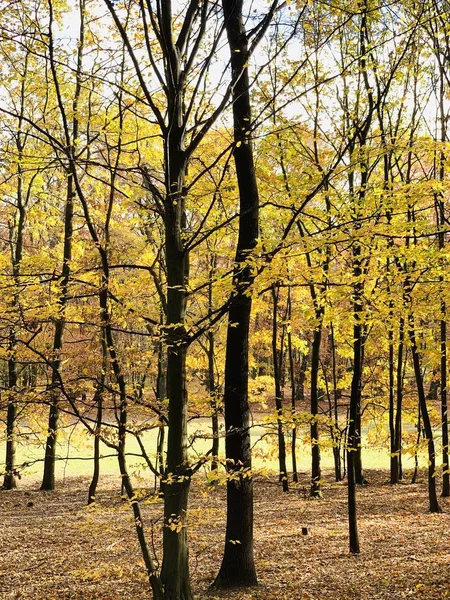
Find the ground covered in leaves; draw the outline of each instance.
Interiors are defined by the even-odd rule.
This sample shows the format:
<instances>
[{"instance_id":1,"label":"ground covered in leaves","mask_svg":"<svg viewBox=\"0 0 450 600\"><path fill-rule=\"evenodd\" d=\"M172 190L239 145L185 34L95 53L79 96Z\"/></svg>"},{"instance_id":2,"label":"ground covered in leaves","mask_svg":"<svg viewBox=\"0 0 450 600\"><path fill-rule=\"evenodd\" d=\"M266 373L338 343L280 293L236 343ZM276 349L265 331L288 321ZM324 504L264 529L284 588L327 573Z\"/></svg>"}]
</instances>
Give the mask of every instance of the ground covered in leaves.
<instances>
[{"instance_id":1,"label":"ground covered in leaves","mask_svg":"<svg viewBox=\"0 0 450 600\"><path fill-rule=\"evenodd\" d=\"M428 515L425 483L389 486L387 472L367 472L369 485L358 490L361 555L351 557L347 550L346 485L329 482L324 486L324 500L310 500L306 493L307 478L298 487L283 495L275 480L260 479L255 482L255 549L260 585L252 589L230 591L222 594L207 591L220 565L223 544L225 513L225 488L208 485L197 479L192 488L190 510L190 560L195 597L199 600L301 600L317 599L364 600L412 598L435 599L450 598L450 500L442 499L443 514ZM151 597L136 542L128 503L121 501L116 478L103 478L94 508L86 506L88 480L71 478L54 493L36 491L37 482L21 483L21 490L0 493L0 512L3 524L0 530L0 598L30 600L141 600ZM153 500L149 495L144 506L147 531L156 555L160 557L161 500ZM301 534L306 526L309 534Z\"/></svg>"}]
</instances>

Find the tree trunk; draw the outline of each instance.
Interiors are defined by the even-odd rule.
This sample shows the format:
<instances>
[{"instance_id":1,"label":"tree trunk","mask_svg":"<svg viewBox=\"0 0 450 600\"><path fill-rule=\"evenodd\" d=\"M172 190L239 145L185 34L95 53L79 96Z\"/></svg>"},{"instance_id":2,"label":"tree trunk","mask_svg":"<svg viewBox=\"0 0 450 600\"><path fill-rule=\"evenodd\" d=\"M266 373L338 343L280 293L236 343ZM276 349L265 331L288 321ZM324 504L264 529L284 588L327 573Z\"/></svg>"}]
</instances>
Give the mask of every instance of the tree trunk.
<instances>
[{"instance_id":1,"label":"tree trunk","mask_svg":"<svg viewBox=\"0 0 450 600\"><path fill-rule=\"evenodd\" d=\"M179 104L179 99L173 98L174 105L172 109L177 117L168 136L166 148L166 180L167 200L165 214L165 229L167 284L167 326L166 330L167 358L168 416L169 423L167 445L166 473L163 486L164 502L163 559L161 573L161 580L164 587L164 600L192 600L192 595L189 574L187 532L187 511L191 472L187 452L187 412L186 363L187 345L185 325L186 299L186 290L189 274L189 256L183 244L183 229L185 225L185 214L184 183L187 166L185 161L184 144L184 135L182 125L182 108Z\"/></svg>"},{"instance_id":2,"label":"tree trunk","mask_svg":"<svg viewBox=\"0 0 450 600\"><path fill-rule=\"evenodd\" d=\"M167 353L162 338L158 343L158 366L156 386L156 396L159 403L160 410L162 410L163 404L162 404L167 395ZM157 448L156 447L157 463L157 470L161 475L158 482L156 474L155 477L155 489L159 483L159 493L163 493L163 486L162 479L165 473L164 445L165 441L165 430L164 419L160 416L158 423Z\"/></svg>"},{"instance_id":3,"label":"tree trunk","mask_svg":"<svg viewBox=\"0 0 450 600\"><path fill-rule=\"evenodd\" d=\"M96 493L100 472L100 443L103 414L103 397L108 361L108 351L104 328L102 326L101 333L102 363L102 370L95 396L95 400L97 405L96 423L94 437L94 457L93 455L94 465L93 474L88 493L88 505L95 502ZM102 322L106 312L100 307ZM104 278L102 278L102 284L105 283Z\"/></svg>"},{"instance_id":4,"label":"tree trunk","mask_svg":"<svg viewBox=\"0 0 450 600\"><path fill-rule=\"evenodd\" d=\"M357 481L356 462L358 447L360 443L360 415L363 345L363 337L361 319L362 305L361 258L361 246L356 243L353 249L354 257L353 261L355 282L353 289L353 316L354 320L353 331L353 373L351 387L347 444L348 499L349 529L349 544L351 553L359 553L360 549L359 544L356 504L356 485Z\"/></svg>"},{"instance_id":5,"label":"tree trunk","mask_svg":"<svg viewBox=\"0 0 450 600\"><path fill-rule=\"evenodd\" d=\"M396 401L394 427L394 441L393 450L394 454L391 466L391 483L396 484L402 479L402 464L401 457L402 435L402 411L403 389L403 365L404 343L404 318L401 316L399 327L399 338L397 359L396 382Z\"/></svg>"},{"instance_id":6,"label":"tree trunk","mask_svg":"<svg viewBox=\"0 0 450 600\"><path fill-rule=\"evenodd\" d=\"M161 578L164 588L164 600L192 600L192 595L189 576L187 534L187 519L188 497L191 475L187 453L187 429L186 346L184 321L185 317L187 274L187 254L178 250L179 241L172 233L174 227L168 210L166 241L166 259L168 280L167 303L167 329L166 338L168 351L167 370L168 398L169 402L168 417L169 422L165 479L163 484L164 502L163 559L161 573Z\"/></svg>"},{"instance_id":7,"label":"tree trunk","mask_svg":"<svg viewBox=\"0 0 450 600\"><path fill-rule=\"evenodd\" d=\"M67 193L64 218L64 237L63 260L61 283L61 291L58 303L58 314L56 322L53 343L53 357L51 361L51 370L50 403L47 436L45 452L43 477L40 489L47 491L54 490L55 481L56 446L59 416L60 379L61 356L65 326L65 315L68 298L68 287L71 270L73 222L73 204L74 200L73 179L74 174L70 173L67 180Z\"/></svg>"},{"instance_id":8,"label":"tree trunk","mask_svg":"<svg viewBox=\"0 0 450 600\"><path fill-rule=\"evenodd\" d=\"M414 469L413 474L411 480L411 484L415 484L417 481L419 464L418 459L418 448L420 441L422 429L421 422L421 413L420 402L418 402L417 411L417 435L415 447L414 452Z\"/></svg>"},{"instance_id":9,"label":"tree trunk","mask_svg":"<svg viewBox=\"0 0 450 600\"><path fill-rule=\"evenodd\" d=\"M214 341L214 333L211 331L208 332L208 389L210 396L211 415L212 435L212 454L211 471L216 471L218 468L219 440L219 427L218 410L215 380L215 367L214 360L215 354Z\"/></svg>"},{"instance_id":10,"label":"tree trunk","mask_svg":"<svg viewBox=\"0 0 450 600\"><path fill-rule=\"evenodd\" d=\"M272 353L274 374L275 390L275 400L277 416L278 459L279 465L279 480L282 484L282 488L285 493L289 490L286 461L286 446L283 425L282 387L281 382L282 360L282 348L279 349L277 344L278 334L278 308L279 288L275 283L272 287L273 310L272 329Z\"/></svg>"},{"instance_id":11,"label":"tree trunk","mask_svg":"<svg viewBox=\"0 0 450 600\"><path fill-rule=\"evenodd\" d=\"M416 341L414 319L411 312L408 317L408 332L411 345L414 369L421 414L423 421L425 433L428 443L428 484L429 506L429 511L433 513L441 512L436 491L436 479L435 448L432 429L428 411L420 363L420 359Z\"/></svg>"},{"instance_id":12,"label":"tree trunk","mask_svg":"<svg viewBox=\"0 0 450 600\"><path fill-rule=\"evenodd\" d=\"M447 335L446 308L445 303L442 299L441 304L441 312L443 316L440 323L440 339L441 359L440 363L441 377L441 384L440 388L441 398L442 443L442 461L443 465L442 486L442 497L446 497L450 496L450 483L449 460L449 427L448 414L447 391Z\"/></svg>"},{"instance_id":13,"label":"tree trunk","mask_svg":"<svg viewBox=\"0 0 450 600\"><path fill-rule=\"evenodd\" d=\"M230 304L226 351L224 393L224 402L226 437L226 456L228 473L227 488L227 517L225 547L222 563L214 585L219 588L256 585L257 579L253 551L253 483L251 469L251 445L249 425L248 370L249 335L252 301L250 288L254 275L248 261L257 242L259 230L259 201L251 141L247 133L251 119L248 64L249 58L248 43L242 14L243 0L222 0L224 20L230 51L232 78L236 83L233 89L234 156L239 192L240 207L238 240L233 277L234 287Z\"/></svg>"},{"instance_id":14,"label":"tree trunk","mask_svg":"<svg viewBox=\"0 0 450 600\"><path fill-rule=\"evenodd\" d=\"M333 380L333 391L334 425L335 435L333 449L333 453L335 473L335 478L336 482L342 481L344 476L342 472L341 454L342 438L342 432L339 426L338 397L337 380L336 349L333 323L330 324L331 333L330 337L331 341L332 378Z\"/></svg>"},{"instance_id":15,"label":"tree trunk","mask_svg":"<svg viewBox=\"0 0 450 600\"><path fill-rule=\"evenodd\" d=\"M22 130L23 126L26 97L26 83L28 71L28 65L29 51L27 50L25 55L20 94L20 112L18 122L18 130L16 136L17 160L17 212L18 216L16 229L11 223L9 230L12 264L12 271L15 288L12 301L12 308L16 310L18 318L20 309L19 303L20 275L21 264L23 253L26 212L26 194L24 194L23 169L22 163L25 144ZM8 400L6 422L6 441L5 472L2 489L7 490L15 489L17 486L15 469L16 449L17 391L17 377L18 379L16 352L17 342L17 324L10 328L8 343L8 385L7 396Z\"/></svg>"},{"instance_id":16,"label":"tree trunk","mask_svg":"<svg viewBox=\"0 0 450 600\"><path fill-rule=\"evenodd\" d=\"M15 353L16 345L16 338L13 329L10 330L9 343L8 349L10 353L10 357L8 360L8 398L6 428L6 449L5 472L2 489L7 490L11 490L17 487L15 471L15 457L16 453L15 442L17 411L17 400L16 396L17 390L17 366Z\"/></svg>"},{"instance_id":17,"label":"tree trunk","mask_svg":"<svg viewBox=\"0 0 450 600\"><path fill-rule=\"evenodd\" d=\"M291 327L289 327L287 335L287 341L289 364L289 371L291 390L291 403L292 421L293 419L292 428L291 450L292 464L292 476L294 484L298 482L297 460L296 449L297 426L296 423L296 410L297 390L294 363L294 357L292 343ZM291 288L289 286L288 295L288 320L290 323L292 316Z\"/></svg>"},{"instance_id":18,"label":"tree trunk","mask_svg":"<svg viewBox=\"0 0 450 600\"><path fill-rule=\"evenodd\" d=\"M212 454L211 471L216 471L218 467L219 441L219 423L218 414L219 408L217 402L217 394L215 376L215 340L213 331L209 330L207 335L208 343L207 351L208 365L208 379L207 383L210 396L212 434ZM215 275L216 267L216 255L212 253L210 259L210 266L208 292L208 311L211 319L214 310L213 299L213 279Z\"/></svg>"},{"instance_id":19,"label":"tree trunk","mask_svg":"<svg viewBox=\"0 0 450 600\"><path fill-rule=\"evenodd\" d=\"M321 486L320 448L319 443L318 414L319 403L318 398L318 382L320 358L320 350L322 334L322 314L319 314L320 322L314 329L311 359L311 413L310 434L312 459L311 482L310 495L317 498L322 497Z\"/></svg>"},{"instance_id":20,"label":"tree trunk","mask_svg":"<svg viewBox=\"0 0 450 600\"><path fill-rule=\"evenodd\" d=\"M54 45L52 32L53 22L53 9L50 3L49 44L49 54L51 71L60 113L65 125L65 133L66 154L69 164L67 171L67 189L64 218L63 261L61 272L60 295L58 299L58 314L56 318L53 342L52 357L50 362L51 370L50 402L47 437L44 461L44 470L41 490L53 490L55 486L55 474L56 446L59 415L61 357L65 327L65 316L68 300L68 289L71 272L73 223L75 191L74 186L75 167L74 156L74 145L78 138L79 127L78 114L78 105L81 93L84 46L85 0L80 0L79 6L80 26L76 57L75 88L71 107L73 115L70 132L66 115L66 110L61 91L54 54Z\"/></svg>"},{"instance_id":21,"label":"tree trunk","mask_svg":"<svg viewBox=\"0 0 450 600\"><path fill-rule=\"evenodd\" d=\"M102 392L98 391L96 395L97 408L96 423L94 439L94 451L93 458L94 466L92 478L88 492L88 505L94 503L96 499L96 491L99 479L100 471L100 440L103 409L103 399Z\"/></svg>"}]
</instances>

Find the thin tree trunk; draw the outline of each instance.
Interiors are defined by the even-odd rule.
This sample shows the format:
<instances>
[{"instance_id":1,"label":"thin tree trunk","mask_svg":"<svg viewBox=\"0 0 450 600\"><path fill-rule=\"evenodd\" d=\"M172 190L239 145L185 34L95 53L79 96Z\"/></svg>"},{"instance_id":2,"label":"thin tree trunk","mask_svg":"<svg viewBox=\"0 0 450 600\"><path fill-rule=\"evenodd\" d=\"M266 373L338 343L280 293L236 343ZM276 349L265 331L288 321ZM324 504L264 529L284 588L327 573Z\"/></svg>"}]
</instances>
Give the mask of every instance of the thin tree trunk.
<instances>
[{"instance_id":1,"label":"thin tree trunk","mask_svg":"<svg viewBox=\"0 0 450 600\"><path fill-rule=\"evenodd\" d=\"M26 96L26 83L28 71L28 65L29 51L26 51L20 91L20 112L18 120L18 129L16 137L17 159L17 186L16 193L18 218L16 232L13 225L10 225L10 244L14 292L12 302L12 307L16 312L18 318L19 300L20 272L23 253L25 220L26 216L26 204L23 179L24 175L22 163L25 144L23 133L23 127ZM17 392L17 378L18 378L16 353L17 343L16 324L10 327L8 343L8 376L6 430L6 441L5 472L2 489L7 490L15 489L17 485L15 468L16 458Z\"/></svg>"},{"instance_id":2,"label":"thin tree trunk","mask_svg":"<svg viewBox=\"0 0 450 600\"><path fill-rule=\"evenodd\" d=\"M353 249L353 272L355 280L353 288L353 372L351 388L347 443L348 500L349 530L350 553L359 553L360 549L359 542L356 503L357 465L357 453L361 438L359 429L360 421L361 388L362 380L363 337L361 320L362 304L362 288L363 284L361 280L362 271L361 266L361 247L359 243L355 243Z\"/></svg>"},{"instance_id":3,"label":"thin tree trunk","mask_svg":"<svg viewBox=\"0 0 450 600\"><path fill-rule=\"evenodd\" d=\"M61 354L63 345L63 338L66 324L65 315L68 302L68 289L71 271L74 201L75 197L74 180L74 144L78 137L79 126L78 115L78 106L82 88L81 83L83 62L85 17L85 0L81 0L79 8L80 24L77 52L77 63L75 75L75 89L72 104L73 117L70 131L57 73L54 52L54 46L52 29L53 25L53 9L50 3L49 45L50 65L59 108L64 125L66 147L69 164L67 171L67 188L64 217L63 263L61 273L60 293L53 341L52 358L50 363L51 369L50 402L47 437L44 461L44 469L41 490L53 490L55 486L55 471L56 447L59 415Z\"/></svg>"},{"instance_id":4,"label":"thin tree trunk","mask_svg":"<svg viewBox=\"0 0 450 600\"><path fill-rule=\"evenodd\" d=\"M289 326L287 336L287 343L289 363L289 371L291 390L291 403L292 421L293 419L292 428L291 450L292 464L292 476L294 484L298 482L297 460L296 447L297 430L296 417L296 408L297 390L295 374L293 349L292 342L291 326L292 310L291 288L289 286L288 293L288 316Z\"/></svg>"},{"instance_id":5,"label":"thin tree trunk","mask_svg":"<svg viewBox=\"0 0 450 600\"><path fill-rule=\"evenodd\" d=\"M421 414L420 401L418 401L417 414L417 435L416 442L414 450L414 469L413 474L411 480L411 484L415 484L417 481L419 464L418 457L418 451L421 435L422 430L421 419Z\"/></svg>"},{"instance_id":6,"label":"thin tree trunk","mask_svg":"<svg viewBox=\"0 0 450 600\"><path fill-rule=\"evenodd\" d=\"M449 426L448 413L447 390L447 335L446 306L443 299L441 302L441 313L443 317L440 322L440 341L441 359L440 363L441 377L441 410L442 432L442 462L443 466L442 483L442 497L446 497L450 496L450 483L449 460Z\"/></svg>"},{"instance_id":7,"label":"thin tree trunk","mask_svg":"<svg viewBox=\"0 0 450 600\"><path fill-rule=\"evenodd\" d=\"M333 323L330 324L331 334L331 351L332 369L333 391L334 422L333 424L335 432L335 442L333 446L333 453L335 472L335 478L336 482L342 481L344 476L342 472L341 454L342 440L342 432L339 425L338 398L337 379L336 354L336 349Z\"/></svg>"},{"instance_id":8,"label":"thin tree trunk","mask_svg":"<svg viewBox=\"0 0 450 600\"><path fill-rule=\"evenodd\" d=\"M94 453L93 458L94 466L92 479L88 491L88 505L94 503L96 498L96 493L100 472L100 443L103 414L103 397L107 367L108 351L104 329L102 326L101 333L102 363L102 371L95 395L95 401L97 406L96 421L94 437ZM103 319L103 314L100 315Z\"/></svg>"},{"instance_id":9,"label":"thin tree trunk","mask_svg":"<svg viewBox=\"0 0 450 600\"><path fill-rule=\"evenodd\" d=\"M435 447L432 429L428 411L420 364L420 359L416 341L414 319L411 312L408 317L408 332L410 341L416 382L418 395L425 433L428 443L428 484L429 506L429 511L433 513L441 512L436 491L436 480Z\"/></svg>"},{"instance_id":10,"label":"thin tree trunk","mask_svg":"<svg viewBox=\"0 0 450 600\"><path fill-rule=\"evenodd\" d=\"M321 486L320 448L319 443L318 414L318 384L320 351L322 332L322 322L314 329L311 359L311 389L310 393L311 409L310 437L311 441L312 467L311 472L311 485L310 492L311 496L318 498L322 497Z\"/></svg>"},{"instance_id":11,"label":"thin tree trunk","mask_svg":"<svg viewBox=\"0 0 450 600\"><path fill-rule=\"evenodd\" d=\"M53 358L51 362L50 408L49 407L48 429L45 452L43 477L40 489L47 491L54 490L55 482L56 447L59 417L60 381L61 356L65 326L65 314L68 301L68 286L71 272L74 192L73 187L73 174L69 173L67 180L67 193L64 220L64 238L63 261L60 296L58 302L58 312L53 341Z\"/></svg>"},{"instance_id":12,"label":"thin tree trunk","mask_svg":"<svg viewBox=\"0 0 450 600\"><path fill-rule=\"evenodd\" d=\"M102 391L99 390L96 394L97 411L96 418L96 423L94 439L94 448L93 461L94 465L92 478L88 492L88 505L94 503L96 500L96 493L100 472L100 440L102 420L103 410L103 400Z\"/></svg>"},{"instance_id":13,"label":"thin tree trunk","mask_svg":"<svg viewBox=\"0 0 450 600\"><path fill-rule=\"evenodd\" d=\"M396 401L394 427L394 445L393 449L394 455L393 467L394 471L391 473L391 483L398 483L402 478L402 463L401 459L402 439L402 411L403 389L403 365L404 343L404 318L401 316L399 326L399 337L397 358L396 381ZM394 481L392 478L394 474Z\"/></svg>"},{"instance_id":14,"label":"thin tree trunk","mask_svg":"<svg viewBox=\"0 0 450 600\"><path fill-rule=\"evenodd\" d=\"M272 353L274 374L275 390L275 400L277 416L278 460L279 458L279 480L282 484L282 488L285 493L289 490L286 461L286 446L283 428L283 421L282 390L281 381L282 359L282 348L279 349L277 341L278 337L278 308L279 288L275 283L272 287L273 313L272 326Z\"/></svg>"},{"instance_id":15,"label":"thin tree trunk","mask_svg":"<svg viewBox=\"0 0 450 600\"><path fill-rule=\"evenodd\" d=\"M167 353L162 338L158 343L158 365L156 387L156 396L159 403L159 407L162 408L162 403L167 395ZM161 416L158 421L158 429L156 455L157 455L157 470L161 475L159 479L159 490L161 494L163 491L163 486L161 477L164 477L165 471L164 449L165 437L165 429L164 420ZM157 477L155 474L155 490L157 483Z\"/></svg>"},{"instance_id":16,"label":"thin tree trunk","mask_svg":"<svg viewBox=\"0 0 450 600\"><path fill-rule=\"evenodd\" d=\"M16 341L14 332L11 330L9 338L9 349L11 356L8 361L8 399L6 429L6 449L5 472L2 489L7 490L11 490L17 487L15 472L15 454L16 456L15 442L17 411L17 400L16 396L17 376L17 367L15 355L15 351Z\"/></svg>"},{"instance_id":17,"label":"thin tree trunk","mask_svg":"<svg viewBox=\"0 0 450 600\"><path fill-rule=\"evenodd\" d=\"M215 340L213 331L209 330L207 335L208 343L207 353L208 363L208 389L210 396L212 434L212 454L211 471L216 471L218 467L219 441L219 427L217 395L215 376ZM216 265L216 255L212 253L211 258L208 291L208 308L210 319L213 312L213 279L215 275Z\"/></svg>"}]
</instances>

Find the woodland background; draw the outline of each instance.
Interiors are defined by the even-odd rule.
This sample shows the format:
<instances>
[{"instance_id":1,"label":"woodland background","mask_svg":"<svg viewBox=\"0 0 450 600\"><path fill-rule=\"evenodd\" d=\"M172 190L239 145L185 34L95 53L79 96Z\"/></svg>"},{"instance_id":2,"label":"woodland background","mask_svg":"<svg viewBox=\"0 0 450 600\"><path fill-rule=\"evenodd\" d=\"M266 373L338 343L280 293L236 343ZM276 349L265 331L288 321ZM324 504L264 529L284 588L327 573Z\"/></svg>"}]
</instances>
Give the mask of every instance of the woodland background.
<instances>
[{"instance_id":1,"label":"woodland background","mask_svg":"<svg viewBox=\"0 0 450 600\"><path fill-rule=\"evenodd\" d=\"M113 598L118 591L104 582L115 567L131 598L151 592L157 600L189 600L213 583L216 591L254 586L261 568L264 590L229 592L235 598L328 597L394 598L417 594L444 599L450 585L438 566L449 562L441 536L449 519L440 513L450 495L447 410L449 271L449 228L450 6L446 0L332 3L212 1L2 0L0 32L0 400L4 513L12 536L4 543L13 562L4 570L5 597L28 597ZM31 576L15 578L14 558L40 547L33 512L61 520L58 538L67 542L70 506L108 546L124 548L103 567L82 563L68 572L74 581L48 589L38 560ZM376 538L384 549L403 545L426 566L419 579L390 589L392 564L373 574L363 556L363 576L349 559L376 552L369 514L389 525L389 532ZM315 572L297 591L290 566L275 575L260 546L274 535L274 555L281 565L301 554ZM189 577L188 523L192 523L196 563L195 576ZM333 505L339 513L338 545L326 525L333 519ZM338 553L344 553L348 580L339 580ZM358 541L358 496L365 543ZM104 525L108 513L121 527L115 531ZM254 484L256 488L256 565L254 551ZM14 523L15 508L25 528L17 533ZM92 579L101 582L95 589L77 586ZM125 528L124 509L133 516ZM315 562L316 552L330 553Z\"/></svg>"}]
</instances>

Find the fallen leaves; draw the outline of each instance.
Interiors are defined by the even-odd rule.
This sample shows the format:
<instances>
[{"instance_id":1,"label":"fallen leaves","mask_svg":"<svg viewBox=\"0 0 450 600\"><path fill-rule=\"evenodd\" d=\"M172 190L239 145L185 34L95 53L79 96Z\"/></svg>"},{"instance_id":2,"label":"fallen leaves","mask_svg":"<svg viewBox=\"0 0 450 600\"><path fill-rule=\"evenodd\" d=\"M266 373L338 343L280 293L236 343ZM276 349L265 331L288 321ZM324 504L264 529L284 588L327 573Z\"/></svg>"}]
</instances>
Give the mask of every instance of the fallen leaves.
<instances>
[{"instance_id":1,"label":"fallen leaves","mask_svg":"<svg viewBox=\"0 0 450 600\"><path fill-rule=\"evenodd\" d=\"M324 500L314 501L293 491L283 494L274 481L255 481L255 553L260 585L253 589L211 594L208 588L219 568L225 540L225 486L211 486L196 479L192 489L189 517L191 569L196 600L395 600L405 598L425 598L429 600L447 600L450 596L450 554L448 548L449 514L427 515L426 484L389 486L385 484L387 473L369 472L370 486L358 489L359 524L362 553L358 556L349 556L347 548L346 486L329 483L324 486ZM129 505L120 500L118 480L105 477L94 508L85 506L87 482L79 479L73 480L53 494L28 490L0 493L0 507L4 525L0 532L0 598L28 600L140 600L151 597L130 518ZM161 499L142 504L145 529L161 560ZM449 499L442 499L443 508L450 509ZM310 534L301 535L306 526ZM306 474L301 485L308 484ZM33 508L26 506L32 500Z\"/></svg>"}]
</instances>

